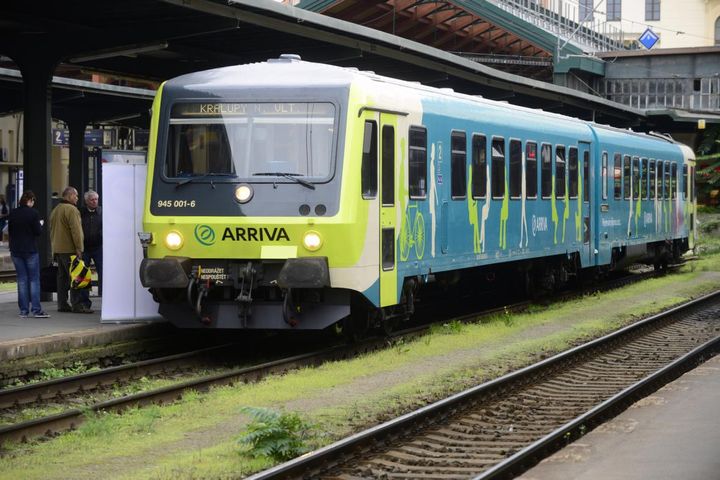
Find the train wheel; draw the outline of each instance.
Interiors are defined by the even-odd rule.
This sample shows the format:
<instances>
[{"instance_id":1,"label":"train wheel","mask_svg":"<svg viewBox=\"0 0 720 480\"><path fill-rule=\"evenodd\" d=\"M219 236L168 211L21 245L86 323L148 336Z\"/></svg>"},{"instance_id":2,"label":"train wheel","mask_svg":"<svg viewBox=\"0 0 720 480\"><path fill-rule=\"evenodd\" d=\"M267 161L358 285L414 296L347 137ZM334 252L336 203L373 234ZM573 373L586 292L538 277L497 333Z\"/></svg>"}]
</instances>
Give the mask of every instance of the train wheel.
<instances>
[{"instance_id":1,"label":"train wheel","mask_svg":"<svg viewBox=\"0 0 720 480\"><path fill-rule=\"evenodd\" d=\"M342 336L350 343L354 343L360 341L365 338L369 329L371 318L370 312L363 310L359 312L355 312L336 323L334 327L336 335Z\"/></svg>"}]
</instances>

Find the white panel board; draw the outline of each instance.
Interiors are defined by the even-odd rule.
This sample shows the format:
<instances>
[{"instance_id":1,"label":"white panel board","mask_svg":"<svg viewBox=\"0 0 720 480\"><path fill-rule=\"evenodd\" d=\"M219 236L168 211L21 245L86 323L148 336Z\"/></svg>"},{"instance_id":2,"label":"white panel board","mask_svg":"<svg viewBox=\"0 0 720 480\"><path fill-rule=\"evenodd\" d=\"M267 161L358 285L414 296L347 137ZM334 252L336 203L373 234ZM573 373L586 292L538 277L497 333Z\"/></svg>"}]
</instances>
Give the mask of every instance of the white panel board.
<instances>
[{"instance_id":1,"label":"white panel board","mask_svg":"<svg viewBox=\"0 0 720 480\"><path fill-rule=\"evenodd\" d=\"M101 323L131 323L137 321L144 322L161 319L157 312L157 306L148 291L141 286L138 275L142 254L137 235L142 228L142 216L147 166L119 163L107 163L102 165L103 193L103 291Z\"/></svg>"}]
</instances>

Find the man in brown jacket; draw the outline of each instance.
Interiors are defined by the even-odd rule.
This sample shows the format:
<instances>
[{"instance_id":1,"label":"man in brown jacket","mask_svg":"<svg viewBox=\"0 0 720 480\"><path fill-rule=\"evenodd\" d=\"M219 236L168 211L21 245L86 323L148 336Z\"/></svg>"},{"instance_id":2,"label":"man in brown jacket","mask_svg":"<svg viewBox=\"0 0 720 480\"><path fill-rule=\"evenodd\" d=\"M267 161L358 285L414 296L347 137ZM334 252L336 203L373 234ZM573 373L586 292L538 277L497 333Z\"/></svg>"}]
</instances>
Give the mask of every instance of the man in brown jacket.
<instances>
[{"instance_id":1,"label":"man in brown jacket","mask_svg":"<svg viewBox=\"0 0 720 480\"><path fill-rule=\"evenodd\" d=\"M50 217L50 231L52 252L58 264L57 283L58 312L94 313L82 303L81 296L78 290L70 289L71 280L69 271L71 254L82 258L84 237L82 227L80 213L76 206L78 199L78 193L76 189L70 186L64 189L61 202L52 210ZM68 291L70 291L70 304L68 304Z\"/></svg>"}]
</instances>

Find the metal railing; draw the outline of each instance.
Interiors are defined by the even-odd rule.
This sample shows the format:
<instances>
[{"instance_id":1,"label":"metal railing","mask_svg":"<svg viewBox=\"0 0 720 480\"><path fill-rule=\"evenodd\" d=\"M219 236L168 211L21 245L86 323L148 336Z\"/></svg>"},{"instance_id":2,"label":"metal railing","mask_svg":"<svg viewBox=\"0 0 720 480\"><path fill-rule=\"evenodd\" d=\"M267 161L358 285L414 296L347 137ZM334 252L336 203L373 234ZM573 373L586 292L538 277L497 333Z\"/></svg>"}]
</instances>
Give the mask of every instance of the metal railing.
<instances>
[{"instance_id":1,"label":"metal railing","mask_svg":"<svg viewBox=\"0 0 720 480\"><path fill-rule=\"evenodd\" d=\"M685 110L704 111L720 111L720 78L714 77L705 77L703 78L628 78L602 79L598 81L597 89L600 95L610 100L641 109L658 109L673 108Z\"/></svg>"},{"instance_id":2,"label":"metal railing","mask_svg":"<svg viewBox=\"0 0 720 480\"><path fill-rule=\"evenodd\" d=\"M591 19L581 22L579 16L579 5L575 2L568 0L488 0L498 7L541 28L557 35L563 42L567 41L586 52L598 52L624 49L624 33L622 29L607 23L604 14L595 13Z\"/></svg>"}]
</instances>

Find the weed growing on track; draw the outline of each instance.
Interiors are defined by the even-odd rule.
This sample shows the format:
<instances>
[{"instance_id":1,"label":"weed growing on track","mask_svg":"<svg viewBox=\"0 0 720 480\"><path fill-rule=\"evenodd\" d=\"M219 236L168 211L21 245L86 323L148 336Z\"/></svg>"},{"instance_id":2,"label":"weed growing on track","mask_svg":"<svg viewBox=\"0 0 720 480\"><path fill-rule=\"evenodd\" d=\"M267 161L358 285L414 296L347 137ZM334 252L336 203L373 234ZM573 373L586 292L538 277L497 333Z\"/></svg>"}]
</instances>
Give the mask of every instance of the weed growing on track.
<instances>
[{"instance_id":1,"label":"weed growing on track","mask_svg":"<svg viewBox=\"0 0 720 480\"><path fill-rule=\"evenodd\" d=\"M251 407L243 407L239 413L250 416L252 420L248 424L244 433L239 437L238 441L243 447L244 452L254 457L268 457L277 462L286 461L310 450L308 443L313 437L311 425L307 422L296 412L281 412L265 408Z\"/></svg>"}]
</instances>

